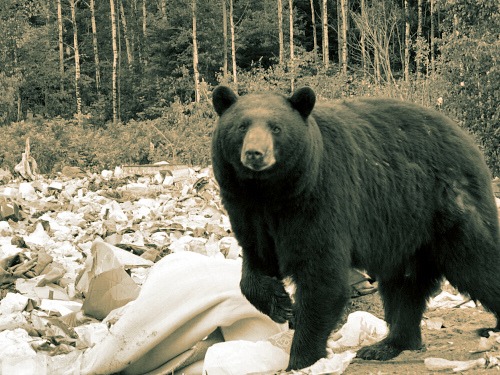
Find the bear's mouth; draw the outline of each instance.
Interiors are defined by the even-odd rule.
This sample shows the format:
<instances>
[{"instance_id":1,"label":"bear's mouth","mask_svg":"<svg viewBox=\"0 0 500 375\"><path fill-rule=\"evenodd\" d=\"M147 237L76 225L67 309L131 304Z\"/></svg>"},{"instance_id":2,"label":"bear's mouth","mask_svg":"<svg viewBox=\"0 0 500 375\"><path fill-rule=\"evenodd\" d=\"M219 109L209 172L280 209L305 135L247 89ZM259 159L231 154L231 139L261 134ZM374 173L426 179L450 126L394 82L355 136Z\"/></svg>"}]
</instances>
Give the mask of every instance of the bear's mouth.
<instances>
[{"instance_id":1,"label":"bear's mouth","mask_svg":"<svg viewBox=\"0 0 500 375\"><path fill-rule=\"evenodd\" d=\"M273 165L262 164L264 163L258 162L251 162L245 161L243 162L242 162L245 167L257 172L263 171L268 169Z\"/></svg>"},{"instance_id":2,"label":"bear's mouth","mask_svg":"<svg viewBox=\"0 0 500 375\"><path fill-rule=\"evenodd\" d=\"M240 160L243 165L247 168L253 171L258 172L266 170L272 167L276 163L276 159L271 155L270 157L268 153L264 153L258 157L254 155L247 153L242 153Z\"/></svg>"}]
</instances>

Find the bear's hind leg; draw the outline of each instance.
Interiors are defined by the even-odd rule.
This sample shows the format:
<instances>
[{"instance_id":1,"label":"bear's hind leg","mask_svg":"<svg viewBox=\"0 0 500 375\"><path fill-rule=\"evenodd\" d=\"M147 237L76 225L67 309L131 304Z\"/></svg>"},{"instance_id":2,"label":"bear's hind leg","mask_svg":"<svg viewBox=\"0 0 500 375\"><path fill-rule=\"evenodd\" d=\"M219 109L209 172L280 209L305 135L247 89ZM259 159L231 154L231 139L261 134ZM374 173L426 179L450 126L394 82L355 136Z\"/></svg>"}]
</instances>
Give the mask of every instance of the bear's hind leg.
<instances>
[{"instance_id":1,"label":"bear's hind leg","mask_svg":"<svg viewBox=\"0 0 500 375\"><path fill-rule=\"evenodd\" d=\"M473 221L473 217L469 217L469 221L463 225L455 227L446 237L448 244L447 248L448 254L444 266L444 273L449 282L461 292L469 294L472 299L479 301L486 309L494 314L496 318L496 326L492 328L483 328L478 331L480 335L488 337L488 331L500 332L500 240L495 230L490 230L479 220Z\"/></svg>"},{"instance_id":2,"label":"bear's hind leg","mask_svg":"<svg viewBox=\"0 0 500 375\"><path fill-rule=\"evenodd\" d=\"M379 290L384 304L385 318L389 326L389 333L387 337L378 343L362 348L357 352L357 357L368 360L388 360L397 356L404 350L419 350L422 346L422 341L420 325L423 313L426 307L426 301L433 291L437 289L440 279L439 274L430 272L431 267L426 270L420 268L420 274L416 273L408 275L402 275L390 279L378 278L379 284Z\"/></svg>"}]
</instances>

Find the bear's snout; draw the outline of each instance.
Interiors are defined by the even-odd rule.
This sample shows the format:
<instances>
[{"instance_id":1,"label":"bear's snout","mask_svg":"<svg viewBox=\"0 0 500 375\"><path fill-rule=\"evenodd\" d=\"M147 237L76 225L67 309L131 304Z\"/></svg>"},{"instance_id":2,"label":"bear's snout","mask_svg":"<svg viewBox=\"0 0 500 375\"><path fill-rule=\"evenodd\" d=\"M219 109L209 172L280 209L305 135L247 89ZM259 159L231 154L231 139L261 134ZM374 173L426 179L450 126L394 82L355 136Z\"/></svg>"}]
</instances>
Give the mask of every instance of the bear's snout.
<instances>
[{"instance_id":1,"label":"bear's snout","mask_svg":"<svg viewBox=\"0 0 500 375\"><path fill-rule=\"evenodd\" d=\"M274 155L274 144L272 134L266 127L254 126L249 129L245 135L240 156L241 163L246 167L255 171L261 171L269 168L275 164L276 162Z\"/></svg>"}]
</instances>

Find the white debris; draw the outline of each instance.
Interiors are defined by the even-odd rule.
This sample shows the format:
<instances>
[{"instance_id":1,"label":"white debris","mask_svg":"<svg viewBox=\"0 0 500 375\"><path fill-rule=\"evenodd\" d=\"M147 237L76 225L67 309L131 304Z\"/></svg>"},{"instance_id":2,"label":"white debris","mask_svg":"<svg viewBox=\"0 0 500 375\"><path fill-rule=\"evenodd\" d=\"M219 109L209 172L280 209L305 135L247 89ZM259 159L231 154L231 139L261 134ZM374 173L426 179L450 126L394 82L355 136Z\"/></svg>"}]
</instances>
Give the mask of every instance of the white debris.
<instances>
[{"instance_id":1,"label":"white debris","mask_svg":"<svg viewBox=\"0 0 500 375\"><path fill-rule=\"evenodd\" d=\"M388 333L387 323L383 320L376 317L368 312L361 311L357 311L349 314L347 321L340 330L333 334L329 339L327 344L328 348L336 348L349 347L363 345L370 345L379 341L385 337Z\"/></svg>"},{"instance_id":2,"label":"white debris","mask_svg":"<svg viewBox=\"0 0 500 375\"><path fill-rule=\"evenodd\" d=\"M286 368L289 360L289 354L267 341L250 342L250 341L235 340L215 344L210 347L205 356L203 370L203 374L241 374L277 371Z\"/></svg>"},{"instance_id":3,"label":"white debris","mask_svg":"<svg viewBox=\"0 0 500 375\"><path fill-rule=\"evenodd\" d=\"M18 293L13 293L9 292L0 302L0 314L10 314L23 311L26 307L29 299L25 296Z\"/></svg>"},{"instance_id":4,"label":"white debris","mask_svg":"<svg viewBox=\"0 0 500 375\"><path fill-rule=\"evenodd\" d=\"M4 361L9 358L18 358L35 357L36 353L32 348L30 344L31 339L27 331L21 328L17 328L13 330L5 330L0 332L0 363L2 367L2 374L18 374L18 372L10 372L10 361L4 364Z\"/></svg>"},{"instance_id":5,"label":"white debris","mask_svg":"<svg viewBox=\"0 0 500 375\"><path fill-rule=\"evenodd\" d=\"M27 182L23 182L21 183L20 183L18 188L19 192L19 195L24 199L28 201L33 201L38 199L39 198L35 190L31 183Z\"/></svg>"},{"instance_id":6,"label":"white debris","mask_svg":"<svg viewBox=\"0 0 500 375\"><path fill-rule=\"evenodd\" d=\"M28 246L32 245L37 246L41 246L46 245L50 243L54 243L54 242L50 236L45 230L41 222L38 222L36 226L35 231L27 236L23 237L25 241Z\"/></svg>"},{"instance_id":7,"label":"white debris","mask_svg":"<svg viewBox=\"0 0 500 375\"><path fill-rule=\"evenodd\" d=\"M429 301L427 306L429 310L433 310L439 308L453 308L457 307L464 308L476 307L475 302L460 294L453 294L443 290L440 294L433 298Z\"/></svg>"},{"instance_id":8,"label":"white debris","mask_svg":"<svg viewBox=\"0 0 500 375\"><path fill-rule=\"evenodd\" d=\"M476 360L464 361L454 361L448 360L441 358L431 358L433 357L424 359L424 363L427 369L433 371L447 370L450 369L454 372L460 372L469 370L480 367L486 367L486 358L480 358Z\"/></svg>"}]
</instances>

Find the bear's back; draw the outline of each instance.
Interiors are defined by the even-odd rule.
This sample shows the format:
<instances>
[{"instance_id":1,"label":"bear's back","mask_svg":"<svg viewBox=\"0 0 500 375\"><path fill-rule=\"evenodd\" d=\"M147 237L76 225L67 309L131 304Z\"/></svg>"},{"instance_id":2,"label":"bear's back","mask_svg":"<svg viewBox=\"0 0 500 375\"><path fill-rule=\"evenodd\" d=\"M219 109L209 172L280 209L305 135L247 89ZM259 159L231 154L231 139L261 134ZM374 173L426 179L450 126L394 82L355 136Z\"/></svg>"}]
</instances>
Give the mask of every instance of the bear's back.
<instances>
[{"instance_id":1,"label":"bear's back","mask_svg":"<svg viewBox=\"0 0 500 375\"><path fill-rule=\"evenodd\" d=\"M482 168L484 173L489 174L484 167L484 158L470 136L453 121L436 110L427 108L411 103L393 99L365 98L330 102L317 104L312 114L324 137L325 147L330 148L337 147L337 141L348 144L355 149L363 150L364 157L372 156L376 159L402 159L406 163L415 163L439 170L460 168L473 169Z\"/></svg>"}]
</instances>

